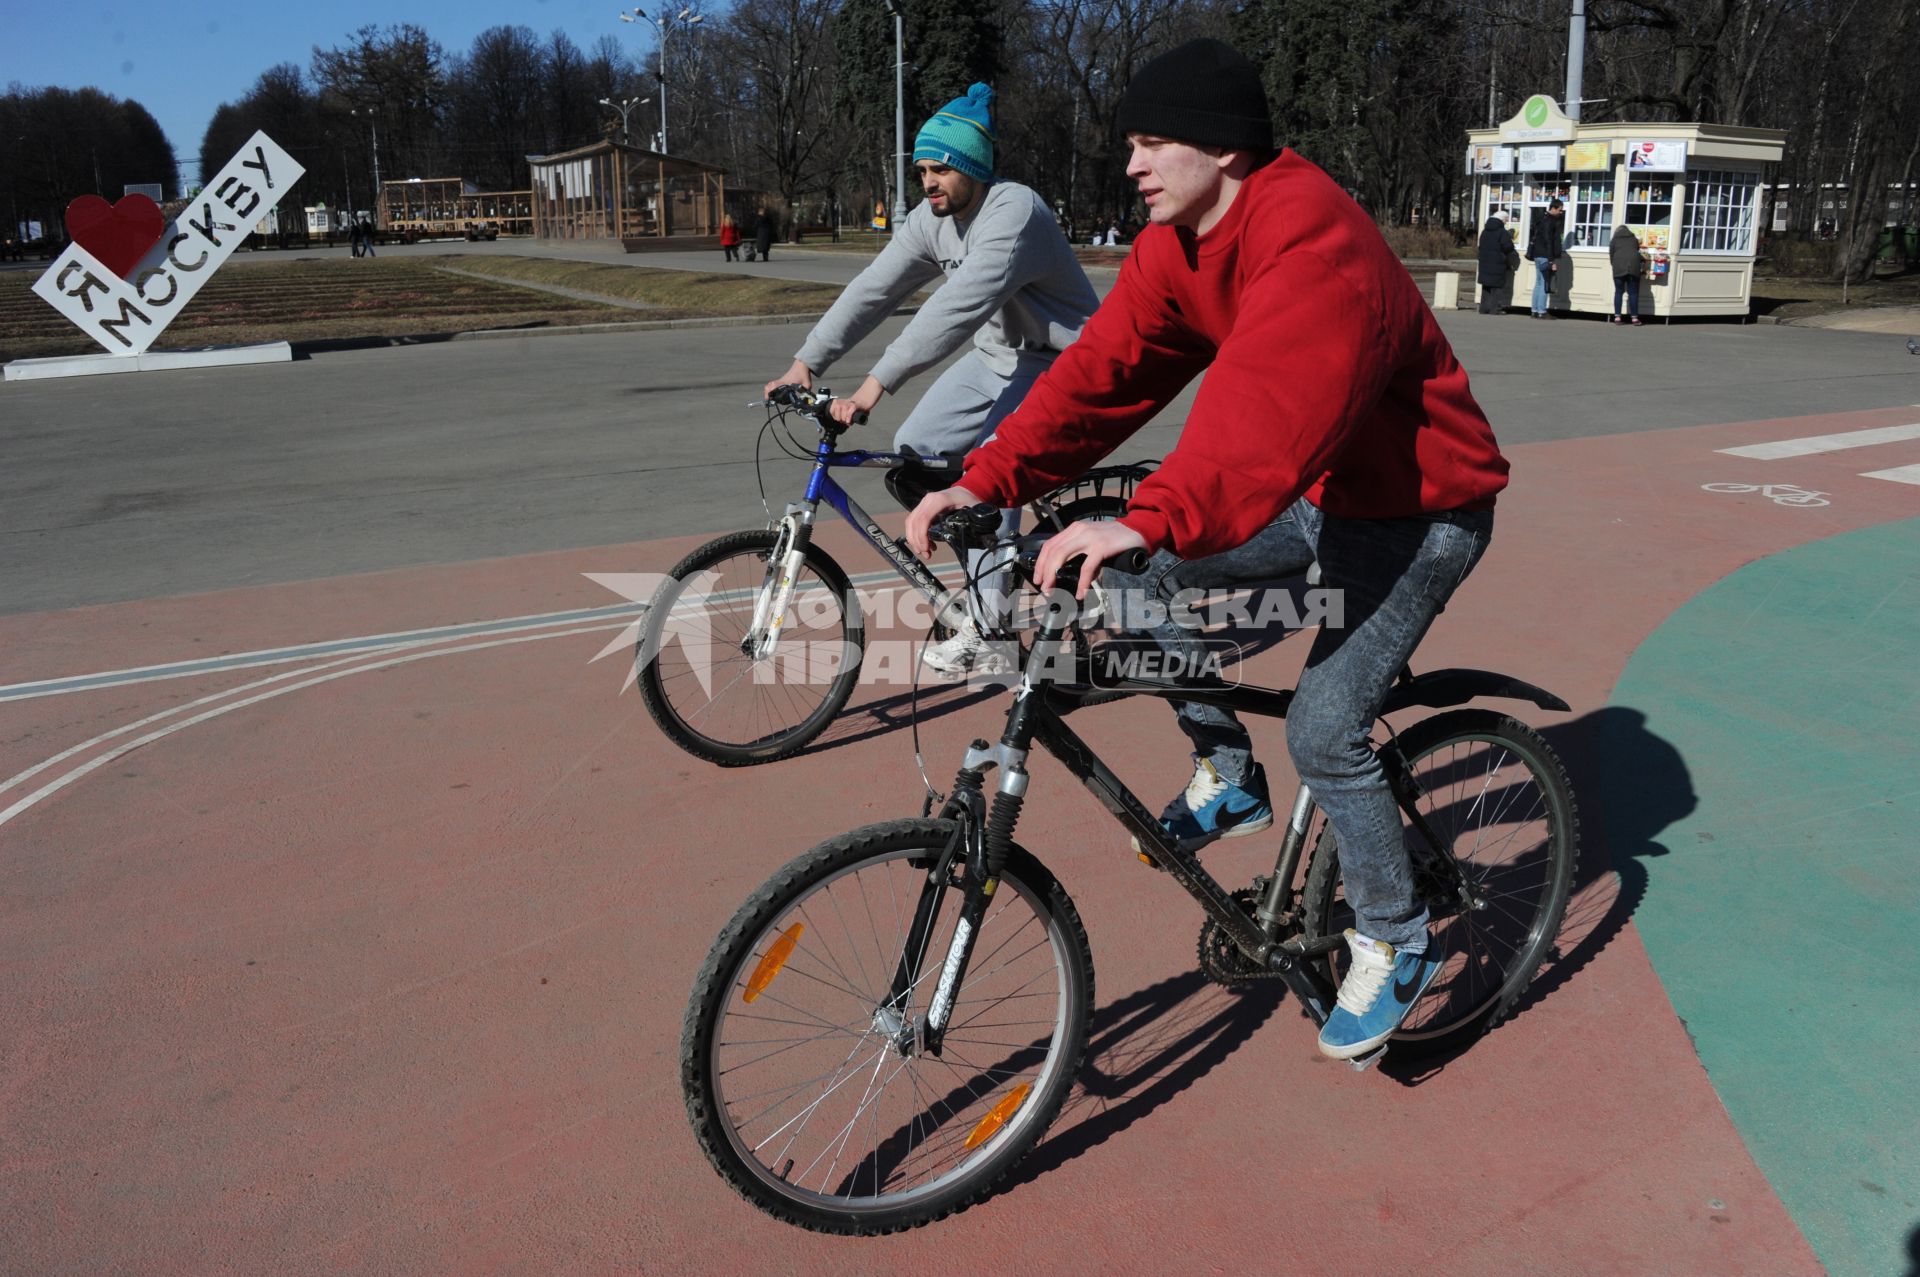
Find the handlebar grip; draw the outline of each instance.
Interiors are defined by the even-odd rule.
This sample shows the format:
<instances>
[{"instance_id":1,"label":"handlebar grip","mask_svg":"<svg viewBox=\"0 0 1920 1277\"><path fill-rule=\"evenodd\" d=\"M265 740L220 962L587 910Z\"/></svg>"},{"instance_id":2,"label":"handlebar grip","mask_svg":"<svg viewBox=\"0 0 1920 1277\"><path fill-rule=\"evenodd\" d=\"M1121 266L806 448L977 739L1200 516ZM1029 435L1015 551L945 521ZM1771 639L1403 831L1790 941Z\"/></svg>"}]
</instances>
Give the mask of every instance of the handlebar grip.
<instances>
[{"instance_id":1,"label":"handlebar grip","mask_svg":"<svg viewBox=\"0 0 1920 1277\"><path fill-rule=\"evenodd\" d=\"M1125 551L1108 561L1107 565L1127 574L1137 575L1146 571L1151 559L1149 552L1142 548L1135 547Z\"/></svg>"}]
</instances>

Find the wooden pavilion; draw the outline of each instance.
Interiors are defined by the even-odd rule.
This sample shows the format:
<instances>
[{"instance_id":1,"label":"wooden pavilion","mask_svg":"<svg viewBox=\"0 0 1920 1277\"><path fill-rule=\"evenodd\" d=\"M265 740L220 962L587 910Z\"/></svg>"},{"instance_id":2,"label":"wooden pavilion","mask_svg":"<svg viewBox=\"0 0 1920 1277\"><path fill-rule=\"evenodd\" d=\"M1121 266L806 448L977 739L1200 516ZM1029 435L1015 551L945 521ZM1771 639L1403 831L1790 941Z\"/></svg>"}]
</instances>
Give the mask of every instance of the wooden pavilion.
<instances>
[{"instance_id":1,"label":"wooden pavilion","mask_svg":"<svg viewBox=\"0 0 1920 1277\"><path fill-rule=\"evenodd\" d=\"M529 157L533 192L533 230L536 237L563 239L598 238L633 240L717 236L725 201L725 169L607 140L552 155Z\"/></svg>"}]
</instances>

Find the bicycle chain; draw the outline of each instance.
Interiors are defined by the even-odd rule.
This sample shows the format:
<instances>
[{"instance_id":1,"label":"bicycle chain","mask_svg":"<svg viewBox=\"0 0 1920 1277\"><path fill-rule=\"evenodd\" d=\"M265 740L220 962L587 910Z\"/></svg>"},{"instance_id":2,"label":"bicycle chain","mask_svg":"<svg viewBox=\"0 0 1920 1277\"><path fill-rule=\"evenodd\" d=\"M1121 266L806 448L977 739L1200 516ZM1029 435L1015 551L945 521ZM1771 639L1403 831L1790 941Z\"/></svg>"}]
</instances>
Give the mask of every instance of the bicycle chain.
<instances>
[{"instance_id":1,"label":"bicycle chain","mask_svg":"<svg viewBox=\"0 0 1920 1277\"><path fill-rule=\"evenodd\" d=\"M1197 944L1197 956L1201 973L1211 982L1229 988L1242 987L1257 980L1280 979L1280 973L1256 966L1240 949L1233 939L1212 920L1208 919L1200 931ZM1232 892L1230 898L1240 905L1249 917L1253 916L1264 889L1263 884L1256 882L1256 886Z\"/></svg>"}]
</instances>

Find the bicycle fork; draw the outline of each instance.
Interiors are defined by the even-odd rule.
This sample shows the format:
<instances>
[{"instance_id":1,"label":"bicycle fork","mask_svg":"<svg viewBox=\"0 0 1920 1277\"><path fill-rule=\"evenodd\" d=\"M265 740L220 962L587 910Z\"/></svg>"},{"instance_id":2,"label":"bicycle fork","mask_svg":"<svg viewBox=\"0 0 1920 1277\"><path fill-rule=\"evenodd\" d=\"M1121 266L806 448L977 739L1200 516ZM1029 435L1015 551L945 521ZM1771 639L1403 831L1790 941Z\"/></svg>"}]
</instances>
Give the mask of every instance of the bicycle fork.
<instances>
[{"instance_id":1,"label":"bicycle fork","mask_svg":"<svg viewBox=\"0 0 1920 1277\"><path fill-rule=\"evenodd\" d=\"M743 647L751 659L760 660L768 658L776 648L809 543L818 501L790 504L780 522L780 531L769 557L766 579L756 599L754 613Z\"/></svg>"},{"instance_id":2,"label":"bicycle fork","mask_svg":"<svg viewBox=\"0 0 1920 1277\"><path fill-rule=\"evenodd\" d=\"M927 874L888 998L876 1012L874 1026L903 1055L925 1053L937 1057L966 976L983 918L997 889L1026 787L1025 753L976 741L966 757L941 816L956 820L954 836ZM959 915L930 993L924 1017L916 1021L909 1010L931 947L943 897L957 886L961 892ZM1004 764L1002 780L989 814L983 788L985 766Z\"/></svg>"}]
</instances>

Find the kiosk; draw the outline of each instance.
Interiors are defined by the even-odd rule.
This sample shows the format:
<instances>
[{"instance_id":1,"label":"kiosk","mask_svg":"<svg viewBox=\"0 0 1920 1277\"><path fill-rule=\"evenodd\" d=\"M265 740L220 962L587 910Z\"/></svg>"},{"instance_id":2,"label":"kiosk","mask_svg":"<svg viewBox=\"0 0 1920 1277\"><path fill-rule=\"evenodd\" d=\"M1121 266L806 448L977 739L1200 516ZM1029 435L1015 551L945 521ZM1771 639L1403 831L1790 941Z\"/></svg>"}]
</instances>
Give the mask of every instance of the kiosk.
<instances>
[{"instance_id":1,"label":"kiosk","mask_svg":"<svg viewBox=\"0 0 1920 1277\"><path fill-rule=\"evenodd\" d=\"M1552 98L1537 94L1498 128L1468 131L1467 170L1475 179L1476 228L1496 210L1503 210L1523 260L1513 282L1516 301L1532 294L1536 268L1525 257L1533 219L1544 215L1550 198L1563 200L1565 215L1564 256L1553 282L1551 308L1600 315L1612 311L1613 281L1608 249L1615 226L1626 224L1641 242L1640 312L1649 317L1748 315L1766 166L1779 162L1784 150L1784 131L1700 123L1579 123L1566 116Z\"/></svg>"}]
</instances>

